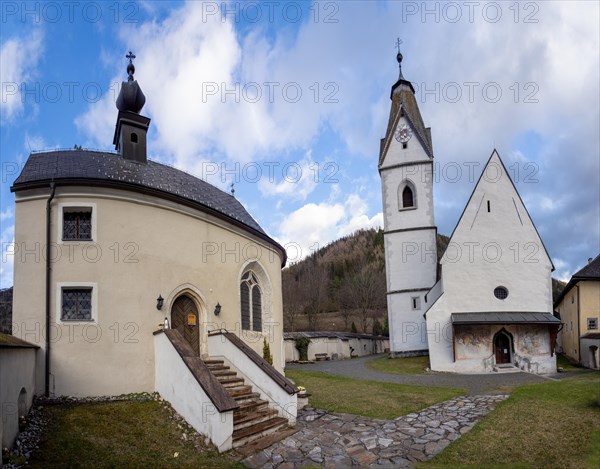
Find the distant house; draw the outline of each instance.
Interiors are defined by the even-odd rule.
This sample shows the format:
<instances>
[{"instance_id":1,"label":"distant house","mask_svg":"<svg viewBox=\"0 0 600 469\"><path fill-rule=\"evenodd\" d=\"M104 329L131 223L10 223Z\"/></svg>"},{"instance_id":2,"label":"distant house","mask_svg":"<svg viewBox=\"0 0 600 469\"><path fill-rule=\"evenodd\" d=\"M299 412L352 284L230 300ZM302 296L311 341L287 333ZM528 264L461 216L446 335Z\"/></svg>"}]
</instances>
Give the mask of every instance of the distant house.
<instances>
[{"instance_id":1,"label":"distant house","mask_svg":"<svg viewBox=\"0 0 600 469\"><path fill-rule=\"evenodd\" d=\"M599 369L600 361L599 351L600 345L600 254L594 259L590 258L587 265L574 274L554 304L554 308L564 325L558 337L558 343L561 351L572 361L592 369Z\"/></svg>"},{"instance_id":2,"label":"distant house","mask_svg":"<svg viewBox=\"0 0 600 469\"><path fill-rule=\"evenodd\" d=\"M11 189L15 194L15 249L12 335L36 345L35 389L27 393L84 397L157 391L200 432L206 434L220 450L227 450L296 420L296 388L283 376L284 358L281 270L287 259L283 247L270 238L234 196L182 171L147 159L147 132L151 119L139 114L146 100L133 75L134 67L131 61L117 101L118 113L113 143L117 153L89 151L80 149L31 154ZM270 366L262 357L263 340L269 341L274 366ZM42 257L33 255L40 246L47 246Z\"/></svg>"}]
</instances>

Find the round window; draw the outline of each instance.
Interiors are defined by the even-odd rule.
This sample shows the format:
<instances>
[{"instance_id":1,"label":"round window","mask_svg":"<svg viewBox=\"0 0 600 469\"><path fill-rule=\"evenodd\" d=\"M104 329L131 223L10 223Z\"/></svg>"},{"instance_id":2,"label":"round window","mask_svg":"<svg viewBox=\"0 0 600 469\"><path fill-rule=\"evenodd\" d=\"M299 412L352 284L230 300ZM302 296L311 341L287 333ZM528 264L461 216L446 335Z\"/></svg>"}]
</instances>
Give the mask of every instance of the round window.
<instances>
[{"instance_id":1,"label":"round window","mask_svg":"<svg viewBox=\"0 0 600 469\"><path fill-rule=\"evenodd\" d=\"M508 296L508 291L505 287L499 286L494 289L494 293L495 297L501 300L503 300L507 298Z\"/></svg>"}]
</instances>

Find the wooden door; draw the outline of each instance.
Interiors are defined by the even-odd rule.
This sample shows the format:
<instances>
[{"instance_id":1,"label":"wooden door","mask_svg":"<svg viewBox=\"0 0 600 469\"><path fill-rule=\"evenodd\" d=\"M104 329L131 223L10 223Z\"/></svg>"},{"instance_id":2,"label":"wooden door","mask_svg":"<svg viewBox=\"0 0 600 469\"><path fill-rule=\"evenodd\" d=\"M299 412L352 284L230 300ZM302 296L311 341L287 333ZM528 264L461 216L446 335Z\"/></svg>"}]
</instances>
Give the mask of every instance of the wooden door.
<instances>
[{"instance_id":1,"label":"wooden door","mask_svg":"<svg viewBox=\"0 0 600 469\"><path fill-rule=\"evenodd\" d=\"M494 343L495 347L495 355L497 364L510 363L510 339L506 334L502 333L497 333Z\"/></svg>"},{"instance_id":2,"label":"wooden door","mask_svg":"<svg viewBox=\"0 0 600 469\"><path fill-rule=\"evenodd\" d=\"M177 298L172 306L171 315L171 328L179 331L184 338L190 345L196 355L200 356L199 337L199 317L198 310L195 303L190 297L184 295Z\"/></svg>"}]
</instances>

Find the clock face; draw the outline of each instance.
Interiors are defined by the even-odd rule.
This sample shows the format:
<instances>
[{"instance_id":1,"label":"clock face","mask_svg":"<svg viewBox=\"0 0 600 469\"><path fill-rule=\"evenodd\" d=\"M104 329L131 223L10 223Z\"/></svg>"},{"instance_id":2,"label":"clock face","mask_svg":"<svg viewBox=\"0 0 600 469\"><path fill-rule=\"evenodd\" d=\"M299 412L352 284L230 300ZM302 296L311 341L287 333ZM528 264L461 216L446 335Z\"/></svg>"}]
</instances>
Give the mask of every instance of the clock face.
<instances>
[{"instance_id":1,"label":"clock face","mask_svg":"<svg viewBox=\"0 0 600 469\"><path fill-rule=\"evenodd\" d=\"M412 132L410 128L405 124L402 124L397 130L395 134L395 136L396 140L402 143L406 143L410 140L412 136Z\"/></svg>"}]
</instances>

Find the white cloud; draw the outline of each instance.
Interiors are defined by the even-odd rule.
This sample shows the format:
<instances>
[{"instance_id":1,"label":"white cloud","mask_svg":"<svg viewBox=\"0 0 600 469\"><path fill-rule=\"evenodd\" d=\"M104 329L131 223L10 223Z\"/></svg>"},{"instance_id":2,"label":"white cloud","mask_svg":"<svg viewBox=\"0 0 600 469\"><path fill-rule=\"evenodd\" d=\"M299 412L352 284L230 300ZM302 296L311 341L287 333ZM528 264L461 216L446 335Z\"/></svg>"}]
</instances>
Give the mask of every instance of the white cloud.
<instances>
[{"instance_id":1,"label":"white cloud","mask_svg":"<svg viewBox=\"0 0 600 469\"><path fill-rule=\"evenodd\" d=\"M383 227L383 214L379 213L372 217L367 216L367 205L357 194L350 194L343 203L309 203L292 212L280 223L278 240L287 250L290 262L298 261L334 240L352 233L360 229Z\"/></svg>"},{"instance_id":2,"label":"white cloud","mask_svg":"<svg viewBox=\"0 0 600 469\"><path fill-rule=\"evenodd\" d=\"M0 263L0 288L6 288L12 286L13 284L14 254L13 256L14 248L14 225L11 225L3 229L0 235L0 256L1 254ZM4 215L5 212L1 213Z\"/></svg>"},{"instance_id":3,"label":"white cloud","mask_svg":"<svg viewBox=\"0 0 600 469\"><path fill-rule=\"evenodd\" d=\"M305 200L315 189L319 182L319 165L312 160L311 151L306 153L305 158L298 162L291 162L283 164L276 162L271 163L281 170L268 172L269 168L260 169L264 176L259 180L258 188L263 195L285 197L290 200ZM282 175L282 180L278 182L275 179L274 175Z\"/></svg>"},{"instance_id":4,"label":"white cloud","mask_svg":"<svg viewBox=\"0 0 600 469\"><path fill-rule=\"evenodd\" d=\"M21 84L29 81L36 76L38 62L43 52L43 35L41 29L36 29L30 34L21 38L16 37L5 40L0 47L0 83L2 87L0 103L1 122L6 123L11 122L23 112L24 106L20 92Z\"/></svg>"},{"instance_id":5,"label":"white cloud","mask_svg":"<svg viewBox=\"0 0 600 469\"><path fill-rule=\"evenodd\" d=\"M5 211L0 211L0 222L1 222L7 219L12 218L13 214L13 211L11 207L9 207L4 210Z\"/></svg>"}]
</instances>

